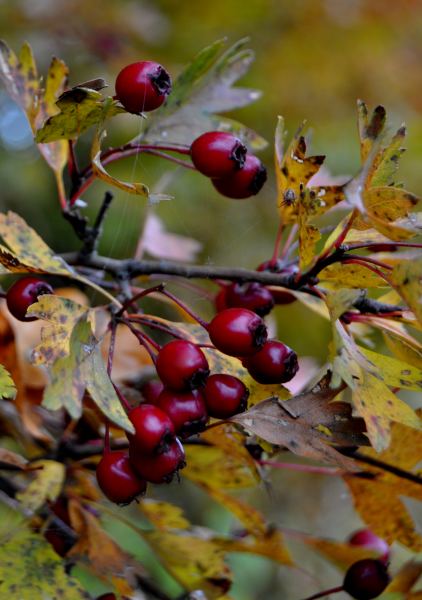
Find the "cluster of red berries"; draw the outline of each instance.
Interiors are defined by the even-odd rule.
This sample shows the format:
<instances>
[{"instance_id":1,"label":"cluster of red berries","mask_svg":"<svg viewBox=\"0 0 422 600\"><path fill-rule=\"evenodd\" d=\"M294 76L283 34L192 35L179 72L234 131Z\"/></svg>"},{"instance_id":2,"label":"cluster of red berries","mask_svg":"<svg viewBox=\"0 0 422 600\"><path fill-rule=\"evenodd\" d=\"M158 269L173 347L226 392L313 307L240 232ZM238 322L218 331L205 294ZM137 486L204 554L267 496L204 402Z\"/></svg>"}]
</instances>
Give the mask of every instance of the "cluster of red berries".
<instances>
[{"instance_id":1,"label":"cluster of red berries","mask_svg":"<svg viewBox=\"0 0 422 600\"><path fill-rule=\"evenodd\" d=\"M172 340L162 347L156 358L156 368L160 381L145 387L146 402L131 410L128 414L136 432L129 436L129 450L117 452L106 451L97 467L97 477L100 488L110 500L119 504L126 504L146 491L147 481L158 484L170 482L178 471L185 466L185 454L180 440L202 431L205 427L209 417L228 418L245 409L249 392L241 380L233 376L225 374L210 374L208 362L200 347L188 340Z\"/></svg>"},{"instance_id":2,"label":"cluster of red berries","mask_svg":"<svg viewBox=\"0 0 422 600\"><path fill-rule=\"evenodd\" d=\"M195 139L191 146L190 151L192 161L197 170L202 174L210 178L217 191L227 197L235 199L243 199L257 194L263 186L267 178L266 168L256 156L247 152L246 146L233 134L225 132L212 131L207 132Z\"/></svg>"}]
</instances>

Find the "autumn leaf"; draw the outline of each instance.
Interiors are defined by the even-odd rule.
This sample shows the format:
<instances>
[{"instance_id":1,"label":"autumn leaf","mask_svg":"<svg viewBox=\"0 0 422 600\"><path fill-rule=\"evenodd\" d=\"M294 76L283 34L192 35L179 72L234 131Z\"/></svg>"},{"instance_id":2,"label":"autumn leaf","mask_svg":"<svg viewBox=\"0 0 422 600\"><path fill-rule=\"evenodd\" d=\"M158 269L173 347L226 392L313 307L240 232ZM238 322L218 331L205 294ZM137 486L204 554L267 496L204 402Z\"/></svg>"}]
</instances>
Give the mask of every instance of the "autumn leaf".
<instances>
[{"instance_id":1,"label":"autumn leaf","mask_svg":"<svg viewBox=\"0 0 422 600\"><path fill-rule=\"evenodd\" d=\"M403 592L410 592L419 579L422 573L422 558L420 555L407 562L403 565L387 587L384 593Z\"/></svg>"},{"instance_id":2,"label":"autumn leaf","mask_svg":"<svg viewBox=\"0 0 422 600\"><path fill-rule=\"evenodd\" d=\"M233 552L250 553L256 555L265 557L282 565L290 567L294 567L295 565L285 543L283 533L274 527L269 526L263 534L257 537L250 535L239 537L234 536L228 537L213 537L215 543L216 543L227 552Z\"/></svg>"},{"instance_id":3,"label":"autumn leaf","mask_svg":"<svg viewBox=\"0 0 422 600\"><path fill-rule=\"evenodd\" d=\"M313 548L341 570L347 570L354 562L367 558L378 558L379 554L375 551L361 546L356 546L342 542L335 541L327 539L310 536L303 536L301 541Z\"/></svg>"},{"instance_id":4,"label":"autumn leaf","mask_svg":"<svg viewBox=\"0 0 422 600\"><path fill-rule=\"evenodd\" d=\"M65 468L64 464L51 460L40 460L35 462L31 465L34 469L34 480L26 487L24 491L18 493L17 498L25 509L31 513L35 512L43 506L47 500L55 501L60 493L65 479Z\"/></svg>"},{"instance_id":5,"label":"autumn leaf","mask_svg":"<svg viewBox=\"0 0 422 600\"><path fill-rule=\"evenodd\" d=\"M410 261L404 261L394 266L391 276L391 280L392 284L402 297L414 313L419 322L422 324L422 258Z\"/></svg>"},{"instance_id":6,"label":"autumn leaf","mask_svg":"<svg viewBox=\"0 0 422 600\"><path fill-rule=\"evenodd\" d=\"M245 106L258 99L260 95L258 91L232 86L236 81L246 73L254 57L253 51L245 48L247 40L241 40L222 53L225 43L223 39L202 50L174 81L172 92L158 112L149 116L142 140L151 143L161 142L166 139L171 139L174 143L190 145L195 138L207 131L229 131L240 137L253 151L266 147L266 141L255 132L235 121L217 114L227 112Z\"/></svg>"},{"instance_id":7,"label":"autumn leaf","mask_svg":"<svg viewBox=\"0 0 422 600\"><path fill-rule=\"evenodd\" d=\"M180 530L189 529L191 525L189 521L184 517L182 509L175 505L168 502L143 498L138 505L139 510L143 513L154 526L157 530L164 531L174 529Z\"/></svg>"},{"instance_id":8,"label":"autumn leaf","mask_svg":"<svg viewBox=\"0 0 422 600\"><path fill-rule=\"evenodd\" d=\"M21 528L11 532L6 536L2 536L0 547L0 595L11 600L15 598L21 600L33 600L37 598L60 598L60 600L88 600L89 595L82 590L78 581L66 573L64 563L42 536L33 533L28 529Z\"/></svg>"},{"instance_id":9,"label":"autumn leaf","mask_svg":"<svg viewBox=\"0 0 422 600\"><path fill-rule=\"evenodd\" d=\"M375 287L373 288L385 287L388 285L384 279L372 271L369 270L364 266L357 264L347 264L339 262L326 267L320 272L318 276L320 280L324 285L328 284L331 289L348 288L361 289Z\"/></svg>"},{"instance_id":10,"label":"autumn leaf","mask_svg":"<svg viewBox=\"0 0 422 600\"><path fill-rule=\"evenodd\" d=\"M11 376L4 366L0 364L0 397L5 398L14 398L16 394L16 387Z\"/></svg>"},{"instance_id":11,"label":"autumn leaf","mask_svg":"<svg viewBox=\"0 0 422 600\"><path fill-rule=\"evenodd\" d=\"M389 543L396 541L415 551L420 551L422 547L422 537L415 527L415 523L403 499L407 497L422 501L422 488L420 484L398 476L379 467L365 464L365 470L373 474L374 478L364 478L345 475L345 480L351 492L356 510L367 525L372 531ZM378 455L374 449L361 449L360 453L377 460L410 472L414 471L421 459L422 437L422 432L398 423L392 423L392 439L389 448Z\"/></svg>"},{"instance_id":12,"label":"autumn leaf","mask_svg":"<svg viewBox=\"0 0 422 600\"><path fill-rule=\"evenodd\" d=\"M8 449L0 447L0 468L9 467L13 467L24 471L28 462L27 459L16 453Z\"/></svg>"},{"instance_id":13,"label":"autumn leaf","mask_svg":"<svg viewBox=\"0 0 422 600\"><path fill-rule=\"evenodd\" d=\"M382 355L360 346L360 351L370 361L373 366L373 374L381 378L385 384L391 387L397 387L410 390L422 391L422 370L409 364L387 356Z\"/></svg>"}]
</instances>

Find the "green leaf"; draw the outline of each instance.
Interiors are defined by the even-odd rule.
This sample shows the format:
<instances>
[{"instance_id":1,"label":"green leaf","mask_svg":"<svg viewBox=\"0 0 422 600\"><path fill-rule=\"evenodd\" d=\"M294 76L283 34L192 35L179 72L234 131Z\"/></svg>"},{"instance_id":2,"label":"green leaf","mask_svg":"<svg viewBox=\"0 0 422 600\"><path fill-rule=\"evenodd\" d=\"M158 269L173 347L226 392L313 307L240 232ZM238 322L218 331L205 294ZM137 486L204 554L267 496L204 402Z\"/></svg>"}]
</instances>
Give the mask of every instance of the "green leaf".
<instances>
[{"instance_id":1,"label":"green leaf","mask_svg":"<svg viewBox=\"0 0 422 600\"><path fill-rule=\"evenodd\" d=\"M0 398L6 398L13 399L16 394L16 387L11 376L4 366L0 364Z\"/></svg>"},{"instance_id":2,"label":"green leaf","mask_svg":"<svg viewBox=\"0 0 422 600\"><path fill-rule=\"evenodd\" d=\"M141 139L153 143L171 139L173 143L190 144L198 136L206 131L213 130L231 131L239 135L248 146L255 150L265 148L266 142L259 135L240 124L218 114L245 106L258 99L260 95L258 91L232 86L235 82L247 72L254 57L253 51L244 48L247 40L240 40L220 56L225 41L218 41L201 51L179 76L174 83L172 92L161 109L148 117L147 126Z\"/></svg>"},{"instance_id":3,"label":"green leaf","mask_svg":"<svg viewBox=\"0 0 422 600\"><path fill-rule=\"evenodd\" d=\"M90 597L84 592L77 581L65 573L65 566L62 560L54 551L48 542L40 535L35 534L28 530L22 528L1 539L0 550L0 597L10 600L33 600L37 599L50 600L56 599L65 600L86 600Z\"/></svg>"},{"instance_id":4,"label":"green leaf","mask_svg":"<svg viewBox=\"0 0 422 600\"><path fill-rule=\"evenodd\" d=\"M105 98L98 91L84 87L76 87L63 93L60 97L56 104L60 112L56 115L49 117L41 129L38 130L35 138L37 143L45 143L65 139L76 139L85 131L90 127L102 123L107 119L121 113L125 112L123 108L118 105L116 101L109 97Z\"/></svg>"},{"instance_id":5,"label":"green leaf","mask_svg":"<svg viewBox=\"0 0 422 600\"><path fill-rule=\"evenodd\" d=\"M45 389L43 403L45 407L54 410L64 407L74 419L79 418L82 413L82 401L85 391L89 392L93 400L108 419L125 430L133 433L134 429L121 405L105 367L98 342L92 333L91 326L88 320L89 316L86 312L76 323L71 332L69 343L68 354L64 356L59 355L52 365L50 371L50 381Z\"/></svg>"},{"instance_id":6,"label":"green leaf","mask_svg":"<svg viewBox=\"0 0 422 600\"><path fill-rule=\"evenodd\" d=\"M54 502L59 495L63 486L65 479L65 464L51 460L40 460L31 465L36 469L34 472L35 476L33 481L29 484L25 490L17 494L17 498L25 509L32 513L41 508L47 500Z\"/></svg>"}]
</instances>

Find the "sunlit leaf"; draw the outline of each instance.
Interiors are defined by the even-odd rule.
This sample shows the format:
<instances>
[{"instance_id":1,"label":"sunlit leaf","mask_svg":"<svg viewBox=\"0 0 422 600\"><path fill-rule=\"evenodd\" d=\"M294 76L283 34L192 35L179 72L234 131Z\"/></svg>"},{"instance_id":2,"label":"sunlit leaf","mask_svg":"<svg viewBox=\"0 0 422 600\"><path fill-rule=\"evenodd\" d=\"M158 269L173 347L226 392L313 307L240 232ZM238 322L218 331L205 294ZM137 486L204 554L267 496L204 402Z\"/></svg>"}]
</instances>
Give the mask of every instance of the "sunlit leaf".
<instances>
[{"instance_id":1,"label":"sunlit leaf","mask_svg":"<svg viewBox=\"0 0 422 600\"><path fill-rule=\"evenodd\" d=\"M312 547L325 557L336 566L342 570L348 569L354 562L367 558L378 558L379 554L375 551L361 546L356 546L341 542L320 538L304 536L302 541L306 544Z\"/></svg>"},{"instance_id":2,"label":"sunlit leaf","mask_svg":"<svg viewBox=\"0 0 422 600\"><path fill-rule=\"evenodd\" d=\"M422 369L422 345L420 344L410 336L401 336L388 331L383 331L383 335L386 345L393 354L399 359L420 369Z\"/></svg>"},{"instance_id":3,"label":"sunlit leaf","mask_svg":"<svg viewBox=\"0 0 422 600\"><path fill-rule=\"evenodd\" d=\"M240 40L223 53L224 41L218 41L201 51L176 79L171 93L164 104L157 113L149 116L142 139L151 142L162 142L170 138L175 143L190 145L195 138L206 131L233 131L252 149L257 150L266 146L265 140L253 131L230 119L217 115L249 104L259 98L260 92L232 85L247 72L254 57L253 51L245 48L247 40Z\"/></svg>"},{"instance_id":4,"label":"sunlit leaf","mask_svg":"<svg viewBox=\"0 0 422 600\"><path fill-rule=\"evenodd\" d=\"M394 266L391 276L392 283L396 289L414 313L420 323L422 323L422 258L410 261L404 261Z\"/></svg>"},{"instance_id":5,"label":"sunlit leaf","mask_svg":"<svg viewBox=\"0 0 422 600\"><path fill-rule=\"evenodd\" d=\"M386 120L386 112L384 106L377 106L374 110L370 118L368 116L368 110L366 105L362 100L358 100L357 106L358 108L358 125L361 149L361 156L362 164L366 160L373 147L375 141L379 139L383 132Z\"/></svg>"},{"instance_id":6,"label":"sunlit leaf","mask_svg":"<svg viewBox=\"0 0 422 600\"><path fill-rule=\"evenodd\" d=\"M138 505L140 510L154 526L157 529L164 531L171 529L181 530L190 528L190 522L184 517L182 509L175 505L163 501L148 499L142 499Z\"/></svg>"},{"instance_id":7,"label":"sunlit leaf","mask_svg":"<svg viewBox=\"0 0 422 600\"><path fill-rule=\"evenodd\" d=\"M1 540L0 549L0 593L3 598L25 600L46 599L60 598L60 600L88 600L89 595L82 590L78 581L66 573L64 564L60 557L56 554L49 543L41 536L33 533L27 529L21 528Z\"/></svg>"},{"instance_id":8,"label":"sunlit leaf","mask_svg":"<svg viewBox=\"0 0 422 600\"><path fill-rule=\"evenodd\" d=\"M403 362L390 357L382 355L360 346L360 350L372 364L374 368L373 374L383 381L387 385L391 387L397 387L410 390L422 391L422 369L417 368Z\"/></svg>"},{"instance_id":9,"label":"sunlit leaf","mask_svg":"<svg viewBox=\"0 0 422 600\"><path fill-rule=\"evenodd\" d=\"M422 556L419 556L403 565L394 577L386 589L386 593L399 592L409 592L418 581L422 573Z\"/></svg>"},{"instance_id":10,"label":"sunlit leaf","mask_svg":"<svg viewBox=\"0 0 422 600\"><path fill-rule=\"evenodd\" d=\"M4 367L4 366L0 364L0 397L5 398L14 398L16 394L16 387L14 383L12 378L9 373Z\"/></svg>"},{"instance_id":11,"label":"sunlit leaf","mask_svg":"<svg viewBox=\"0 0 422 600\"><path fill-rule=\"evenodd\" d=\"M17 495L17 499L21 502L22 506L31 513L36 511L42 507L47 500L55 501L61 491L65 477L65 468L64 464L51 460L41 460L31 465L34 467L34 479L25 489Z\"/></svg>"},{"instance_id":12,"label":"sunlit leaf","mask_svg":"<svg viewBox=\"0 0 422 600\"><path fill-rule=\"evenodd\" d=\"M334 263L328 266L321 271L318 276L321 282L329 282L330 288L355 288L357 289L373 287L384 287L388 285L385 280L364 266L357 264Z\"/></svg>"}]
</instances>

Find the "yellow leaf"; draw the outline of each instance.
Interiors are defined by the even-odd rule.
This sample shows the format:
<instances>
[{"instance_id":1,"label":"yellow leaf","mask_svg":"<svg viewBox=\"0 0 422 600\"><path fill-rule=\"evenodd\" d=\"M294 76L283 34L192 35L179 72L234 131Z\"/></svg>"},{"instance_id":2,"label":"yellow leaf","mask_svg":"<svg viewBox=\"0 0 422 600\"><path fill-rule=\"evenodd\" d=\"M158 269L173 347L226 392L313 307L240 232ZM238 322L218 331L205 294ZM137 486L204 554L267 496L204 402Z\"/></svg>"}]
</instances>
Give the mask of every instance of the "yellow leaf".
<instances>
[{"instance_id":1,"label":"yellow leaf","mask_svg":"<svg viewBox=\"0 0 422 600\"><path fill-rule=\"evenodd\" d=\"M373 374L387 385L391 387L396 387L405 389L418 391L422 390L422 369L417 368L396 359L382 355L360 346L360 350L374 366Z\"/></svg>"},{"instance_id":2,"label":"yellow leaf","mask_svg":"<svg viewBox=\"0 0 422 600\"><path fill-rule=\"evenodd\" d=\"M0 398L7 398L11 399L15 397L16 393L16 387L11 376L4 366L0 364Z\"/></svg>"},{"instance_id":3,"label":"yellow leaf","mask_svg":"<svg viewBox=\"0 0 422 600\"><path fill-rule=\"evenodd\" d=\"M321 237L319 230L314 226L306 223L305 219L299 218L299 247L300 267L302 270L310 264L315 255L315 246Z\"/></svg>"},{"instance_id":4,"label":"yellow leaf","mask_svg":"<svg viewBox=\"0 0 422 600\"><path fill-rule=\"evenodd\" d=\"M183 516L183 512L181 508L167 502L163 501L148 499L142 499L138 505L140 510L156 528L162 531L166 531L170 529L174 529L181 530L190 528L190 522Z\"/></svg>"},{"instance_id":5,"label":"yellow leaf","mask_svg":"<svg viewBox=\"0 0 422 600\"><path fill-rule=\"evenodd\" d=\"M331 540L320 538L303 536L303 542L316 550L323 555L339 568L342 570L346 570L355 562L367 558L378 558L379 554L376 551L365 548Z\"/></svg>"},{"instance_id":6,"label":"yellow leaf","mask_svg":"<svg viewBox=\"0 0 422 600\"><path fill-rule=\"evenodd\" d=\"M422 324L422 258L410 261L404 261L394 266L391 276L391 280L392 284L414 313L419 322Z\"/></svg>"},{"instance_id":7,"label":"yellow leaf","mask_svg":"<svg viewBox=\"0 0 422 600\"><path fill-rule=\"evenodd\" d=\"M386 589L386 593L397 592L409 592L417 582L422 573L422 555L420 557L405 563L394 577Z\"/></svg>"},{"instance_id":8,"label":"yellow leaf","mask_svg":"<svg viewBox=\"0 0 422 600\"><path fill-rule=\"evenodd\" d=\"M9 48L5 42L0 41L0 76L3 80L9 94L12 98L26 113L32 127L37 110L37 105L39 86L37 71L33 55L30 46L26 43L22 46L19 57Z\"/></svg>"},{"instance_id":9,"label":"yellow leaf","mask_svg":"<svg viewBox=\"0 0 422 600\"><path fill-rule=\"evenodd\" d=\"M254 473L250 468L248 462L239 460L237 457L226 453L223 449L213 446L194 446L186 445L185 448L187 467L183 470L183 476L197 483L203 483L219 488L232 489L250 487L256 486L256 478Z\"/></svg>"},{"instance_id":10,"label":"yellow leaf","mask_svg":"<svg viewBox=\"0 0 422 600\"><path fill-rule=\"evenodd\" d=\"M355 288L384 287L388 285L385 280L362 265L354 264L335 263L326 267L320 272L318 276L321 282L329 282L330 288Z\"/></svg>"},{"instance_id":11,"label":"yellow leaf","mask_svg":"<svg viewBox=\"0 0 422 600\"><path fill-rule=\"evenodd\" d=\"M398 336L386 331L383 331L384 340L389 350L399 359L420 369L422 369L422 346L415 340L409 336L410 339Z\"/></svg>"},{"instance_id":12,"label":"yellow leaf","mask_svg":"<svg viewBox=\"0 0 422 600\"><path fill-rule=\"evenodd\" d=\"M366 105L362 100L358 100L358 124L361 149L361 156L362 164L366 160L372 149L375 141L378 140L384 128L386 117L386 113L384 107L378 105L373 112L370 119L368 117L368 110Z\"/></svg>"},{"instance_id":13,"label":"yellow leaf","mask_svg":"<svg viewBox=\"0 0 422 600\"><path fill-rule=\"evenodd\" d=\"M265 557L286 566L294 566L291 556L285 544L283 534L274 527L268 527L265 533L258 537L250 535L243 538L213 538L215 542L227 552L236 552L249 553Z\"/></svg>"},{"instance_id":14,"label":"yellow leaf","mask_svg":"<svg viewBox=\"0 0 422 600\"><path fill-rule=\"evenodd\" d=\"M168 570L181 585L189 591L201 589L208 600L219 600L230 587L231 583L231 573L224 561L224 551L211 539L206 539L192 533L176 533L155 531L144 533L145 538Z\"/></svg>"},{"instance_id":15,"label":"yellow leaf","mask_svg":"<svg viewBox=\"0 0 422 600\"><path fill-rule=\"evenodd\" d=\"M370 188L365 191L363 195L363 199L370 219L373 216L377 218L390 223L407 216L410 210L418 203L419 199L414 195L400 188L387 187L380 187Z\"/></svg>"},{"instance_id":16,"label":"yellow leaf","mask_svg":"<svg viewBox=\"0 0 422 600\"><path fill-rule=\"evenodd\" d=\"M341 315L352 307L354 302L359 299L362 293L361 290L353 290L342 288L340 290L333 292L328 293L326 296L326 303L333 321L337 320Z\"/></svg>"},{"instance_id":17,"label":"yellow leaf","mask_svg":"<svg viewBox=\"0 0 422 600\"><path fill-rule=\"evenodd\" d=\"M35 468L40 467L34 473L35 478L26 489L18 494L17 498L25 509L32 513L41 508L47 500L55 501L60 493L65 480L65 466L61 463L50 460L41 460L36 462L31 465Z\"/></svg>"},{"instance_id":18,"label":"yellow leaf","mask_svg":"<svg viewBox=\"0 0 422 600\"><path fill-rule=\"evenodd\" d=\"M6 600L34 600L38 599L83 600L88 600L89 595L82 590L78 581L70 576L65 571L65 566L62 560L54 551L48 542L41 536L22 528L1 539L0 548L0 596Z\"/></svg>"}]
</instances>

